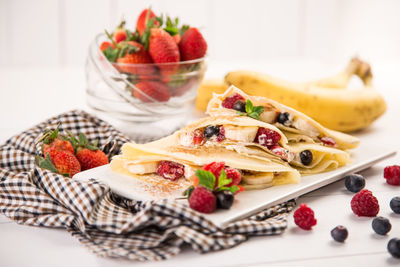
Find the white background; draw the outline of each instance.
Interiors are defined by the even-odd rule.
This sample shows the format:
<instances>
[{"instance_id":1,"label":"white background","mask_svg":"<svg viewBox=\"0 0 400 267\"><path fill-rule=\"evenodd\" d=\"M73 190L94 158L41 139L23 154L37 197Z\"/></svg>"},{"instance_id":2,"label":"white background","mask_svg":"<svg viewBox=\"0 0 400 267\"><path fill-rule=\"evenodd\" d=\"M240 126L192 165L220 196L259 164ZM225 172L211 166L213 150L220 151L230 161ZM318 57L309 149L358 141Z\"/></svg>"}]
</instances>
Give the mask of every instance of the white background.
<instances>
[{"instance_id":1,"label":"white background","mask_svg":"<svg viewBox=\"0 0 400 267\"><path fill-rule=\"evenodd\" d=\"M298 58L317 59L332 64L345 62L351 56L357 54L372 62L400 61L400 1L392 0L283 0L279 1L267 0L167 0L86 0L82 1L76 0L0 0L0 67L70 67L81 66L84 62L89 43L96 33L115 27L123 14L131 28L135 25L137 17L141 10L150 5L156 13L165 12L173 16L179 16L182 21L201 28L209 44L209 55L212 60L265 60L289 58Z\"/></svg>"}]
</instances>

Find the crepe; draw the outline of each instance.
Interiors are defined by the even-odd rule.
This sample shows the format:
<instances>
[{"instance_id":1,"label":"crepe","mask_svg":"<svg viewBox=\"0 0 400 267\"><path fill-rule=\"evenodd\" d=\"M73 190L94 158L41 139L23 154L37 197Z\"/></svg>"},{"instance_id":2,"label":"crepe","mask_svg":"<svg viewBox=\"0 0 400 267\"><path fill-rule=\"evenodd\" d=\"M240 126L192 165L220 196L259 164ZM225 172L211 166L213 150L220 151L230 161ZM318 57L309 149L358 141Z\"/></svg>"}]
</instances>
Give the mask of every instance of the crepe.
<instances>
[{"instance_id":1,"label":"crepe","mask_svg":"<svg viewBox=\"0 0 400 267\"><path fill-rule=\"evenodd\" d=\"M244 116L216 116L214 117L206 117L195 122L174 133L171 140L174 144L190 148L198 148L215 146L220 147L224 147L240 153L247 147L257 148L264 151L264 157L270 158L277 157L289 162L293 159L294 155L290 153L287 146L288 142L286 137L276 126ZM219 129L218 134L207 137L206 133L207 127L215 127ZM268 136L258 134L259 128L269 132ZM220 134L224 137L219 139ZM268 137L273 135L273 138ZM247 155L246 153L241 153Z\"/></svg>"},{"instance_id":2,"label":"crepe","mask_svg":"<svg viewBox=\"0 0 400 267\"><path fill-rule=\"evenodd\" d=\"M264 112L260 114L260 120L267 123L271 123L281 130L301 135L306 136L309 142L317 143L334 147L342 150L356 148L359 144L359 139L350 135L328 129L304 114L298 111L270 99L264 97L254 96L249 96L239 89L231 85L223 94L214 94L208 105L206 113L212 116L229 115L237 115L237 111L233 109L224 108L222 104L225 98L238 94L242 96L246 100L250 100L254 106L264 106ZM277 122L277 114L287 112L290 117L289 124L285 125Z\"/></svg>"},{"instance_id":3,"label":"crepe","mask_svg":"<svg viewBox=\"0 0 400 267\"><path fill-rule=\"evenodd\" d=\"M225 162L226 166L234 168L240 171L242 175L242 180L241 185L246 189L261 189L276 185L300 182L300 173L281 161L272 160L267 158L262 158L246 157L240 154L222 147L215 146L198 148L191 148L173 145L177 137L173 135L147 144L139 144L127 143L122 146L122 154L113 158L111 162L111 169L115 172L127 175L158 187L177 189L185 189L191 184L191 180L196 170L201 168L205 165L214 162ZM155 170L161 161L169 161L180 164L184 167L184 176L174 181L165 178L157 174Z\"/></svg>"}]
</instances>

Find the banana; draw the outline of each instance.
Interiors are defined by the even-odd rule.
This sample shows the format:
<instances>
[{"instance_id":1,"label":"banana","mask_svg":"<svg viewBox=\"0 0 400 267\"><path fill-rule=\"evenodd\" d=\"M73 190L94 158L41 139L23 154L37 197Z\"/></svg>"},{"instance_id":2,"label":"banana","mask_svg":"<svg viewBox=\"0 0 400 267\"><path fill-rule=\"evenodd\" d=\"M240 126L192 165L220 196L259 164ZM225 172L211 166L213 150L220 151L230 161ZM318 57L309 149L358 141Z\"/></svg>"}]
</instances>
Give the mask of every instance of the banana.
<instances>
[{"instance_id":1,"label":"banana","mask_svg":"<svg viewBox=\"0 0 400 267\"><path fill-rule=\"evenodd\" d=\"M386 110L386 104L383 98L377 90L372 87L372 73L369 65L358 59L352 59L349 65L343 73L336 75L336 79L332 77L305 83L295 83L282 80L265 74L249 71L236 71L228 73L225 77L225 82L229 85L234 85L251 95L262 96L269 98L296 109L306 114L325 126L332 129L345 132L350 132L365 128L382 115ZM345 86L339 87L349 82L345 75L351 75L358 75L364 83L364 88L348 90Z\"/></svg>"},{"instance_id":2,"label":"banana","mask_svg":"<svg viewBox=\"0 0 400 267\"><path fill-rule=\"evenodd\" d=\"M207 79L202 82L199 87L197 91L196 106L196 108L202 111L205 111L207 107L208 103L212 97L213 92L220 94L221 94L226 91L226 90L229 86L225 83L223 79Z\"/></svg>"}]
</instances>

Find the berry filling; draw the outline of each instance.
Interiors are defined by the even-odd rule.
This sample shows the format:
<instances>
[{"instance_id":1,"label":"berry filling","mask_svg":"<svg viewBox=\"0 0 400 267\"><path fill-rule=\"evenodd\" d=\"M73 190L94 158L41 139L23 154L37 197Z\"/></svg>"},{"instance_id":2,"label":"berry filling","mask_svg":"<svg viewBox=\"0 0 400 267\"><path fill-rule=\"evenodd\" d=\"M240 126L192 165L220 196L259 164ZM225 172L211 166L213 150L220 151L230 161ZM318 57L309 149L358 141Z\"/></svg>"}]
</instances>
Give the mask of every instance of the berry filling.
<instances>
[{"instance_id":1,"label":"berry filling","mask_svg":"<svg viewBox=\"0 0 400 267\"><path fill-rule=\"evenodd\" d=\"M225 98L225 99L222 104L222 105L224 108L233 109L236 102L240 100L244 101L245 100L244 97L239 94L236 94L230 97Z\"/></svg>"},{"instance_id":2,"label":"berry filling","mask_svg":"<svg viewBox=\"0 0 400 267\"><path fill-rule=\"evenodd\" d=\"M169 161L161 161L158 166L157 171L158 174L164 178L167 179L174 181L184 176L184 166L181 164Z\"/></svg>"},{"instance_id":3,"label":"berry filling","mask_svg":"<svg viewBox=\"0 0 400 267\"><path fill-rule=\"evenodd\" d=\"M281 138L280 134L277 132L266 128L260 127L257 132L254 142L266 147L270 149L278 144L278 143Z\"/></svg>"},{"instance_id":4,"label":"berry filling","mask_svg":"<svg viewBox=\"0 0 400 267\"><path fill-rule=\"evenodd\" d=\"M193 144L196 145L203 145L205 142L205 134L202 130L198 129L196 129L193 134Z\"/></svg>"},{"instance_id":5,"label":"berry filling","mask_svg":"<svg viewBox=\"0 0 400 267\"><path fill-rule=\"evenodd\" d=\"M223 142L221 141L225 140L225 130L223 126L220 126L219 128L219 132L216 139L218 143L219 142Z\"/></svg>"},{"instance_id":6,"label":"berry filling","mask_svg":"<svg viewBox=\"0 0 400 267\"><path fill-rule=\"evenodd\" d=\"M320 138L320 139L324 145L331 146L331 147L335 147L336 145L336 143L334 139L330 137L325 136L325 137Z\"/></svg>"}]
</instances>

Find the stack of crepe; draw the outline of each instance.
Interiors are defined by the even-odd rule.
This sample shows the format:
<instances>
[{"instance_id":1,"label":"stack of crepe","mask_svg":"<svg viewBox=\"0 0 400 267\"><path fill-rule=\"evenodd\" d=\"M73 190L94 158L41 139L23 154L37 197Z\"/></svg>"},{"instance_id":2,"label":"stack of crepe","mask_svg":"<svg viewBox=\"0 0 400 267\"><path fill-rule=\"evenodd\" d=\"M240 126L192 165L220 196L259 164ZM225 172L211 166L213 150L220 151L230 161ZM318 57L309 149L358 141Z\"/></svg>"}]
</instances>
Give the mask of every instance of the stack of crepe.
<instances>
[{"instance_id":1,"label":"stack of crepe","mask_svg":"<svg viewBox=\"0 0 400 267\"><path fill-rule=\"evenodd\" d=\"M115 156L111 162L111 170L160 187L170 187L176 189L184 189L191 184L195 171L212 162L225 162L226 166L239 170L242 175L241 185L246 189L263 189L271 186L299 182L302 174L313 174L333 170L350 162L350 156L347 150L358 146L359 140L352 136L328 129L324 127L304 114L274 101L261 97L249 96L237 88L232 86L223 94L215 94L209 103L207 111L208 117L203 118L164 138L147 144L140 144L128 143L123 145L121 155ZM240 113L233 109L225 108L222 104L226 98L233 96L238 93L244 101L250 100L254 106L262 106L264 111L260 115L258 120ZM169 179L161 176L157 173L160 163L167 161L176 163L183 167L183 175L178 179ZM273 134L275 142L270 144L270 140L266 138L266 143L260 142L260 129ZM290 119L290 123L279 124L276 118L279 113L285 113ZM205 134L205 128L217 129L215 135ZM308 156L306 163L302 158L305 151Z\"/></svg>"}]
</instances>

